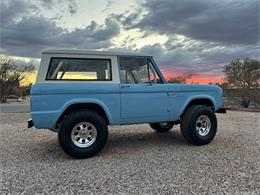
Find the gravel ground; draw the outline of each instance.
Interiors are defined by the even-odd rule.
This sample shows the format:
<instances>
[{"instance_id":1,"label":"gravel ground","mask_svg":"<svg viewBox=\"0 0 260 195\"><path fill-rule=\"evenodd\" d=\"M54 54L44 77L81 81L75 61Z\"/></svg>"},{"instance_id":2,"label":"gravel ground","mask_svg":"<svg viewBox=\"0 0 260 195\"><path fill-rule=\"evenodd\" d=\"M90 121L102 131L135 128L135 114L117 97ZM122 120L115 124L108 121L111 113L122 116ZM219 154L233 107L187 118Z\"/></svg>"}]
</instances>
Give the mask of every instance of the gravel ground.
<instances>
[{"instance_id":1,"label":"gravel ground","mask_svg":"<svg viewBox=\"0 0 260 195\"><path fill-rule=\"evenodd\" d=\"M162 134L155 133L146 125L138 125L115 127L110 127L108 143L102 152L98 155L89 159L75 160L64 154L58 144L57 134L46 130L26 129L26 121L30 114L21 113L0 114L1 119L0 133L1 177L0 194L37 194L41 193L48 194L85 194L89 193L98 194L110 193L117 194L127 193L134 194L205 194L213 193L220 194L260 194L260 113L246 112L230 112L226 114L218 114L219 126L217 135L212 143L206 146L194 146L187 144L182 137L178 126L168 133Z\"/></svg>"},{"instance_id":2,"label":"gravel ground","mask_svg":"<svg viewBox=\"0 0 260 195\"><path fill-rule=\"evenodd\" d=\"M26 113L30 112L30 107L29 103L12 103L10 104L0 104L0 113Z\"/></svg>"}]
</instances>

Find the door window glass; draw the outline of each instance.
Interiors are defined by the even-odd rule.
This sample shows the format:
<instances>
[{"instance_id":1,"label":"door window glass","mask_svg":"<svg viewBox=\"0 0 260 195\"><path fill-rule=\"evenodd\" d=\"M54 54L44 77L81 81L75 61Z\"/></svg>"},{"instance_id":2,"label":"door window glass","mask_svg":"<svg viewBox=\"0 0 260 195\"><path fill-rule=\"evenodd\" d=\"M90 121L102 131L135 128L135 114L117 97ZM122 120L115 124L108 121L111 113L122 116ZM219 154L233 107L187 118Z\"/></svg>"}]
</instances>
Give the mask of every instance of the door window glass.
<instances>
[{"instance_id":1,"label":"door window glass","mask_svg":"<svg viewBox=\"0 0 260 195\"><path fill-rule=\"evenodd\" d=\"M137 84L142 83L161 83L161 81L149 58L120 57L120 71L121 83L133 83Z\"/></svg>"}]
</instances>

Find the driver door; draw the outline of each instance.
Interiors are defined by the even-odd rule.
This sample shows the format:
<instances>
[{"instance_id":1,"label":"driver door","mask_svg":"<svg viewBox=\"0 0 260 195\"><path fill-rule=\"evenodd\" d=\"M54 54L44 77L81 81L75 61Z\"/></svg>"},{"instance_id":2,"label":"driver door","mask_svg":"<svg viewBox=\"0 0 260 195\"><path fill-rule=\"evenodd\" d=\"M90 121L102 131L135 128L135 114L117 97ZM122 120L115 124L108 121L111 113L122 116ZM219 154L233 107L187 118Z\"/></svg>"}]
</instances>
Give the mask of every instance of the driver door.
<instances>
[{"instance_id":1,"label":"driver door","mask_svg":"<svg viewBox=\"0 0 260 195\"><path fill-rule=\"evenodd\" d=\"M121 108L121 119L122 123L136 123L155 122L168 121L170 116L168 108L170 104L170 100L167 92L168 88L167 84L164 84L158 75L150 59L146 57L119 57L120 76L121 80L120 88Z\"/></svg>"}]
</instances>

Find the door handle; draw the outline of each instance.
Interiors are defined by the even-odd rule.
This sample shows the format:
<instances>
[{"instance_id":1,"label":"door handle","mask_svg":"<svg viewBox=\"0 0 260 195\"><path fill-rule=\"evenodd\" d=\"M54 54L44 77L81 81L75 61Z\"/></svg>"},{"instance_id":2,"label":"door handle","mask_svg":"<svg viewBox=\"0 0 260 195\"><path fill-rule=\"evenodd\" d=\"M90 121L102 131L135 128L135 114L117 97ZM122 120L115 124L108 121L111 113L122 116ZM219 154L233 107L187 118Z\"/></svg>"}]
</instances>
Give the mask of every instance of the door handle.
<instances>
[{"instance_id":1,"label":"door handle","mask_svg":"<svg viewBox=\"0 0 260 195\"><path fill-rule=\"evenodd\" d=\"M122 85L121 88L129 88L131 86L129 85Z\"/></svg>"},{"instance_id":2,"label":"door handle","mask_svg":"<svg viewBox=\"0 0 260 195\"><path fill-rule=\"evenodd\" d=\"M145 86L151 86L153 84L151 83L145 83Z\"/></svg>"}]
</instances>

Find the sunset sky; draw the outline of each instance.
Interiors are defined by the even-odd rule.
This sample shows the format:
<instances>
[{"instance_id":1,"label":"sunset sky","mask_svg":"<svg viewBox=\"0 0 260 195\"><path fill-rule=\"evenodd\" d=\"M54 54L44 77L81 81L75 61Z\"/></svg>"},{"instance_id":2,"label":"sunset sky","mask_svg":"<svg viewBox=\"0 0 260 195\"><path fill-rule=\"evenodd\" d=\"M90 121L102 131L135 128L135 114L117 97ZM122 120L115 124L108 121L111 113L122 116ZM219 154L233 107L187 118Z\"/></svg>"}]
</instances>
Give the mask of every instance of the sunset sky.
<instances>
[{"instance_id":1,"label":"sunset sky","mask_svg":"<svg viewBox=\"0 0 260 195\"><path fill-rule=\"evenodd\" d=\"M256 59L260 59L259 28L259 0L146 0L32 0L2 0L0 4L1 9L0 44L0 54L25 58L18 58L27 60L31 59L33 63L38 64L41 52L45 49L56 48L103 50L113 50L127 52L140 52L153 55L158 63L163 73L167 77L181 73L190 73L194 75L190 81L202 83L216 82L223 78L222 70L224 65L236 58L250 57Z\"/></svg>"}]
</instances>

